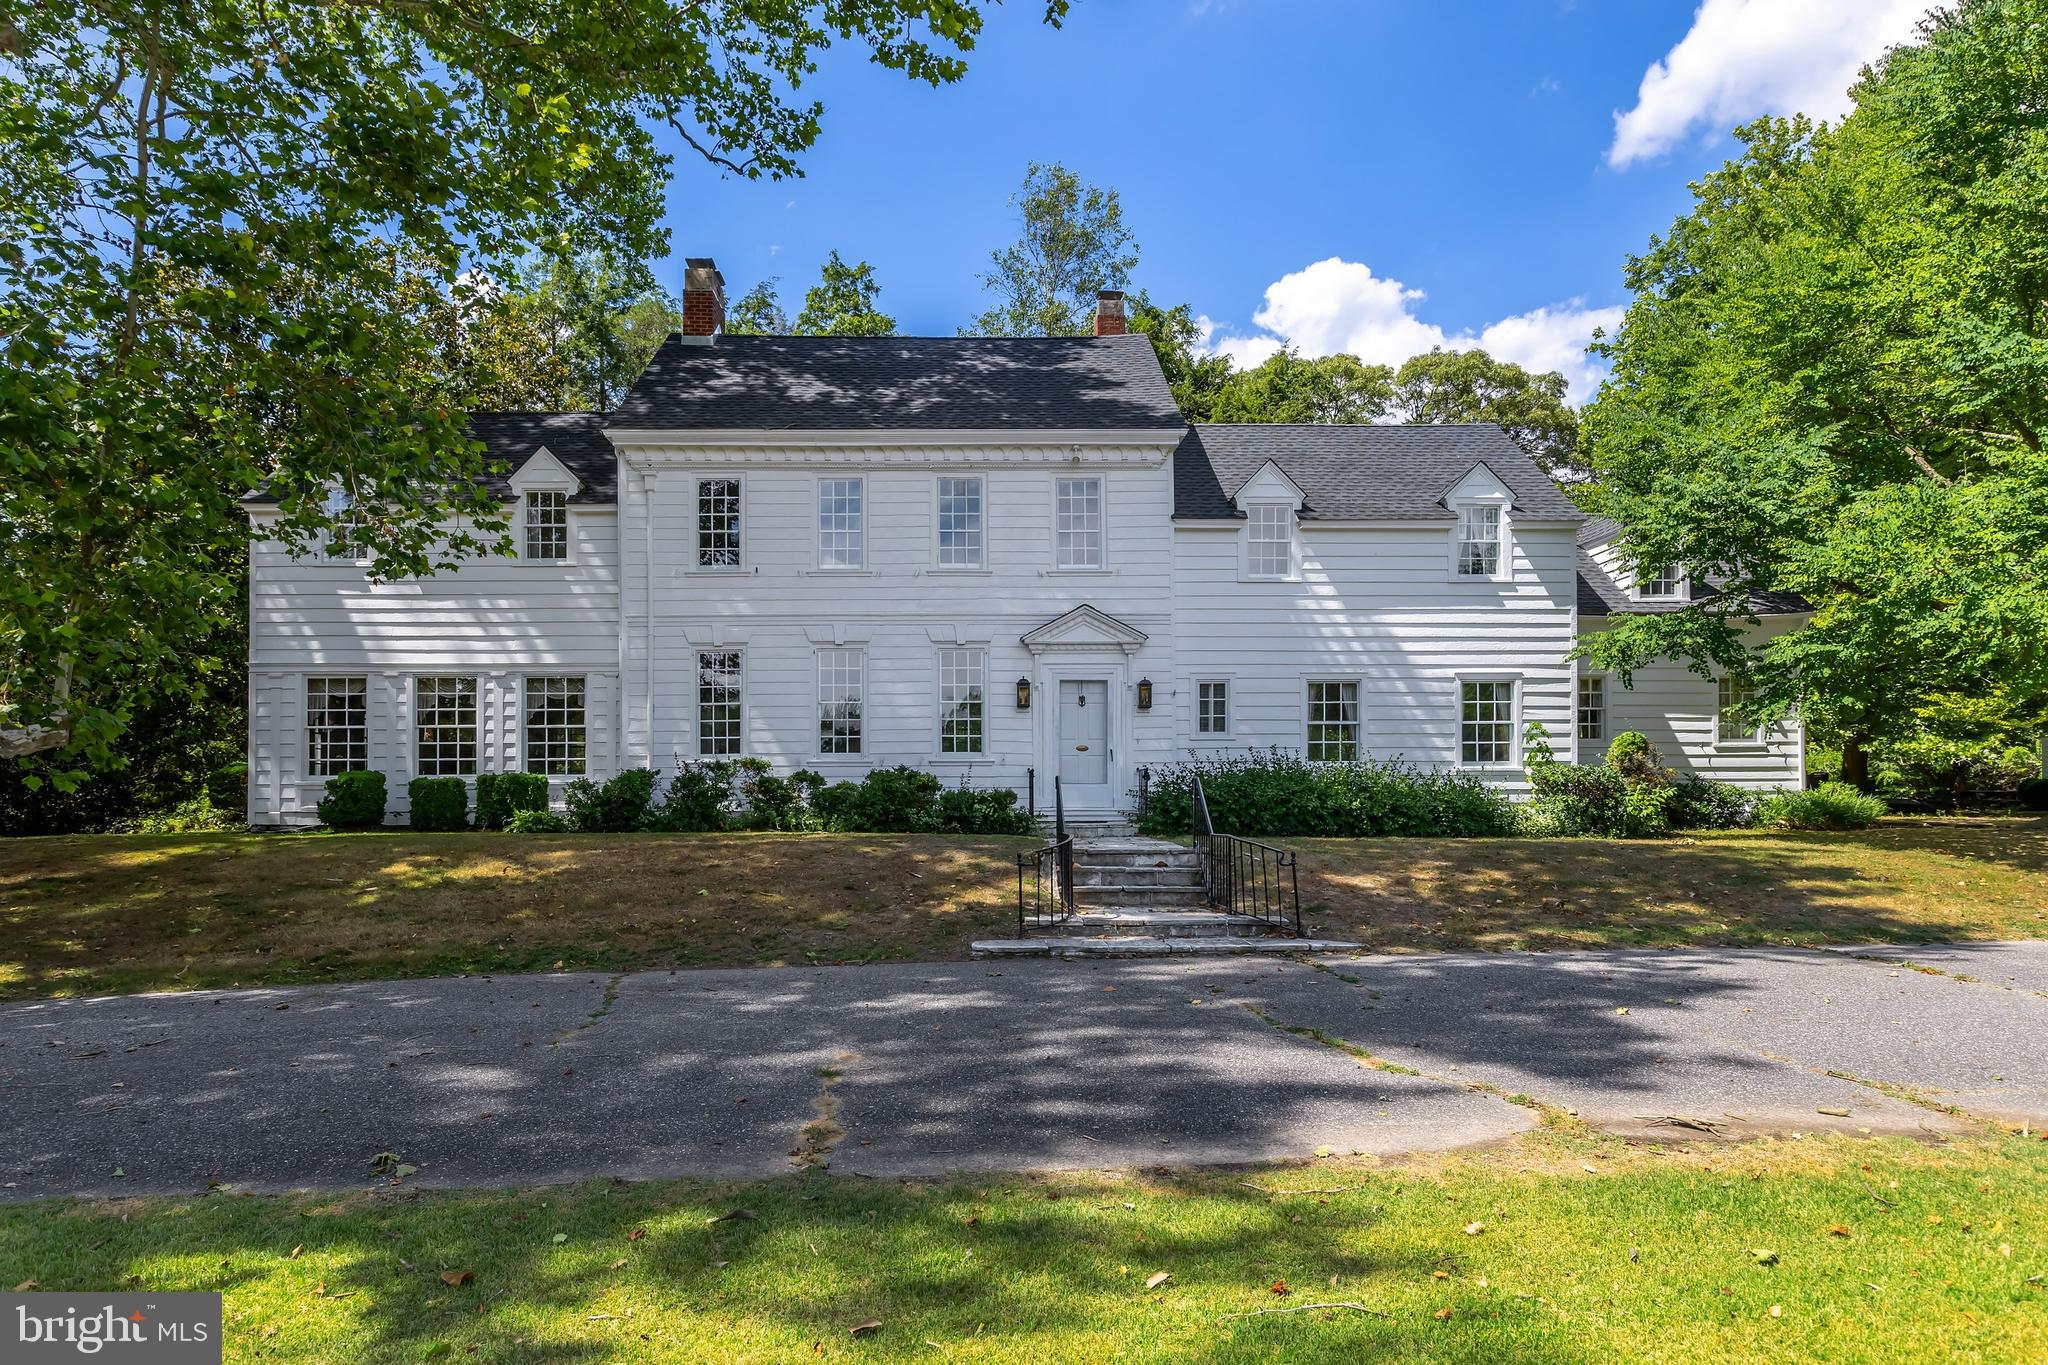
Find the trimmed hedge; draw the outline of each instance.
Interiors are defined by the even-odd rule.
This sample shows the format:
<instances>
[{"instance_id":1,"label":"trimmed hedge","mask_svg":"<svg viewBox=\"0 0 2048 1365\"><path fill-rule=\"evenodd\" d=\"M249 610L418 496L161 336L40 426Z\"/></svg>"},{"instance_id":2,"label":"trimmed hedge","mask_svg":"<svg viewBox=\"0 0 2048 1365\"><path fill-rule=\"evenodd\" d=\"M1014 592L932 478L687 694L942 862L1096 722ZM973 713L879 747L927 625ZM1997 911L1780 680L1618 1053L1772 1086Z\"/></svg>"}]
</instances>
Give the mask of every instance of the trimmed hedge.
<instances>
[{"instance_id":1,"label":"trimmed hedge","mask_svg":"<svg viewBox=\"0 0 2048 1365\"><path fill-rule=\"evenodd\" d=\"M522 772L480 773L476 778L476 821L478 828L488 830L504 829L515 812L548 810L548 780L544 774Z\"/></svg>"},{"instance_id":2,"label":"trimmed hedge","mask_svg":"<svg viewBox=\"0 0 2048 1365\"><path fill-rule=\"evenodd\" d=\"M579 778L569 784L564 796L568 823L577 833L618 833L639 831L649 827L652 801L657 775L653 769L629 769L620 772L601 785L587 778Z\"/></svg>"},{"instance_id":3,"label":"trimmed hedge","mask_svg":"<svg viewBox=\"0 0 2048 1365\"><path fill-rule=\"evenodd\" d=\"M1415 769L1399 761L1309 762L1300 756L1278 748L1154 768L1142 828L1149 835L1181 835L1191 829L1193 781L1200 776L1216 831L1250 838L1423 836L1470 837L1509 835L1518 831L1514 803L1471 773Z\"/></svg>"},{"instance_id":4,"label":"trimmed hedge","mask_svg":"<svg viewBox=\"0 0 2048 1365\"><path fill-rule=\"evenodd\" d=\"M322 823L335 830L354 830L380 828L384 825L387 802L387 782L385 774L378 771L363 770L340 773L329 777L324 784L324 794L316 809Z\"/></svg>"},{"instance_id":5,"label":"trimmed hedge","mask_svg":"<svg viewBox=\"0 0 2048 1365\"><path fill-rule=\"evenodd\" d=\"M467 829L468 793L464 780L459 777L416 777L408 783L411 828L417 831L443 832Z\"/></svg>"}]
</instances>

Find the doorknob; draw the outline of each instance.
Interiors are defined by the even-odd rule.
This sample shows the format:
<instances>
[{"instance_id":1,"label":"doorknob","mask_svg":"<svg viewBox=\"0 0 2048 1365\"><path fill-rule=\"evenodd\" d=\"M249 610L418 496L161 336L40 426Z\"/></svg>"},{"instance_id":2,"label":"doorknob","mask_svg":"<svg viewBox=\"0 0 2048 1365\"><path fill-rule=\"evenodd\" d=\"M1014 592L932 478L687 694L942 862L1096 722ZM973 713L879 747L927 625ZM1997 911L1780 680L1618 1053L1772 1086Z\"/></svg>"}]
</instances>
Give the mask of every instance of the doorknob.
<instances>
[{"instance_id":1,"label":"doorknob","mask_svg":"<svg viewBox=\"0 0 2048 1365\"><path fill-rule=\"evenodd\" d=\"M1084 743L1082 744L1076 744L1076 752L1084 752L1088 751L1089 746Z\"/></svg>"}]
</instances>

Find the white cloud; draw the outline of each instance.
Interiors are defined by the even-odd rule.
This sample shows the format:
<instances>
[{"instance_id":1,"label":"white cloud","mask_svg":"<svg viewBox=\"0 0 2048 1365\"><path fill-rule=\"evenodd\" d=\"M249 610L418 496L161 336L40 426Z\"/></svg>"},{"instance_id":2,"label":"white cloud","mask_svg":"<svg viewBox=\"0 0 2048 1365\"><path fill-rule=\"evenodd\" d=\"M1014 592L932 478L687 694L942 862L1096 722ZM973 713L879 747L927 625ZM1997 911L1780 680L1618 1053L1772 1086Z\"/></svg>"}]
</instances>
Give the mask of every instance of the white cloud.
<instances>
[{"instance_id":1,"label":"white cloud","mask_svg":"<svg viewBox=\"0 0 2048 1365\"><path fill-rule=\"evenodd\" d=\"M1418 316L1415 308L1427 298L1423 291L1375 274L1367 265L1332 257L1282 277L1266 289L1264 303L1252 318L1262 331L1247 335L1221 335L1207 317L1200 319L1204 346L1212 353L1229 356L1240 369L1257 365L1286 345L1305 355L1354 354L1365 362L1393 366L1430 349L1480 349L1534 371L1558 370L1566 376L1574 403L1590 399L1604 371L1584 350L1595 328L1613 329L1623 316L1621 307L1587 308L1582 299L1573 299L1497 320L1478 332L1451 332Z\"/></svg>"},{"instance_id":2,"label":"white cloud","mask_svg":"<svg viewBox=\"0 0 2048 1365\"><path fill-rule=\"evenodd\" d=\"M1634 108L1615 114L1615 137L1608 153L1609 164L1617 169L1667 152L1698 127L1721 130L1766 114L1802 114L1834 121L1850 109L1848 89L1863 66L1913 36L1915 24L1936 0L1702 0L1688 33L1644 74Z\"/></svg>"}]
</instances>

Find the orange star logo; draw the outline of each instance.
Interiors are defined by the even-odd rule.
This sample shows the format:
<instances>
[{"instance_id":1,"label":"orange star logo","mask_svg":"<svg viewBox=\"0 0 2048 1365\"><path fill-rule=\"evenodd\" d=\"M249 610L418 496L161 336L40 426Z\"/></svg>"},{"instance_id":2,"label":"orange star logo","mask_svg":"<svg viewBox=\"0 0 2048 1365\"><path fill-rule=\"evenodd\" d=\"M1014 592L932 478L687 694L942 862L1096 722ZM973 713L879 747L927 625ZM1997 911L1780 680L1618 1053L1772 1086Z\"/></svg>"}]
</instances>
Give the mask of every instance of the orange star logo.
<instances>
[{"instance_id":1,"label":"orange star logo","mask_svg":"<svg viewBox=\"0 0 2048 1365\"><path fill-rule=\"evenodd\" d=\"M138 1310L133 1312L129 1316L130 1320L138 1323L147 1321L146 1317Z\"/></svg>"}]
</instances>

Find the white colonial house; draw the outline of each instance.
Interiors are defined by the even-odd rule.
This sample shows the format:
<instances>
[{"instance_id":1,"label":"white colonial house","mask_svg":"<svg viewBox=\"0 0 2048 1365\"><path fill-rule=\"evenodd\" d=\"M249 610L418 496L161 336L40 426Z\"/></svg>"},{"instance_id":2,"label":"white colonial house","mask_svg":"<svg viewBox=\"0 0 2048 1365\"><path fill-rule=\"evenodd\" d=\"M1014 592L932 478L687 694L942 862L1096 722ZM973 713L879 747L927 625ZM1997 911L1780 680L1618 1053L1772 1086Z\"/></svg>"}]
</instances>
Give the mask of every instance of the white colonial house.
<instances>
[{"instance_id":1,"label":"white colonial house","mask_svg":"<svg viewBox=\"0 0 2048 1365\"><path fill-rule=\"evenodd\" d=\"M1613 732L1643 729L1678 766L1758 788L1799 784L1804 746L1797 725L1761 732L1733 722L1740 691L1670 664L1642 672L1630 690L1568 658L1576 635L1617 612L1665 609L1711 587L1672 574L1633 587L1610 526L1589 522L1513 441L1495 426L1189 426L1181 420L1148 340L1125 333L1121 295L1104 293L1094 336L1048 339L723 336L723 282L709 260L690 262L683 334L670 336L615 412L476 414L471 428L499 463L520 557L480 559L424 579L374 583L346 549L293 556L264 534L276 508L253 493L249 679L252 824L311 824L327 776L361 766L387 772L399 820L407 778L526 769L558 780L742 754L839 778L905 763L956 781L1048 794L1058 775L1070 810L1107 813L1130 807L1138 769L1196 755L1279 746L1321 760L1362 756L1465 769L1518 789L1525 725L1542 721L1561 755L1596 758ZM1798 603L1756 604L1770 622Z\"/></svg>"}]
</instances>

